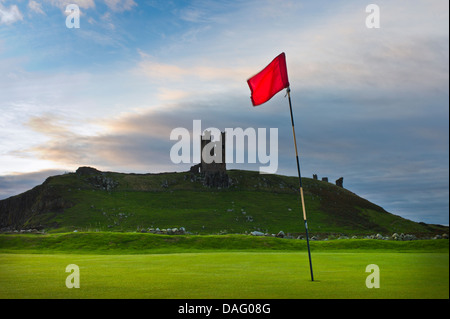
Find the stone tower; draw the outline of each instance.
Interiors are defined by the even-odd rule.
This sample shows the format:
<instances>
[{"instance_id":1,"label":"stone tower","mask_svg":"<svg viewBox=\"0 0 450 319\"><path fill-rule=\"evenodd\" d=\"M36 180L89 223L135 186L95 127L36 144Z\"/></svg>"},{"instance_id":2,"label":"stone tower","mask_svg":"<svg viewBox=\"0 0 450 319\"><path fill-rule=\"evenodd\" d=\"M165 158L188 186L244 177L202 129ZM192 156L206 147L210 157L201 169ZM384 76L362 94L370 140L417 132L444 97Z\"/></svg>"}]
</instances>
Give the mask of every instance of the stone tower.
<instances>
[{"instance_id":1,"label":"stone tower","mask_svg":"<svg viewBox=\"0 0 450 319\"><path fill-rule=\"evenodd\" d=\"M193 174L201 176L204 185L211 187L229 187L229 178L226 172L225 151L225 132L221 132L221 137L220 141L212 142L210 132L205 132L205 135L200 137L201 149L201 162L198 164L191 167L189 171ZM210 150L210 157L214 159L210 161L204 158L204 151L207 152ZM222 160L217 160L218 157Z\"/></svg>"},{"instance_id":2,"label":"stone tower","mask_svg":"<svg viewBox=\"0 0 450 319\"><path fill-rule=\"evenodd\" d=\"M221 157L221 161L214 161L210 163L205 162L203 155L204 148L211 142L211 135L209 134L205 136L201 136L201 172L226 172L225 153L225 132L221 132L221 140L217 143L220 145L215 144L215 147L210 147L211 150L209 155L214 156L214 151L216 151L216 156Z\"/></svg>"}]
</instances>

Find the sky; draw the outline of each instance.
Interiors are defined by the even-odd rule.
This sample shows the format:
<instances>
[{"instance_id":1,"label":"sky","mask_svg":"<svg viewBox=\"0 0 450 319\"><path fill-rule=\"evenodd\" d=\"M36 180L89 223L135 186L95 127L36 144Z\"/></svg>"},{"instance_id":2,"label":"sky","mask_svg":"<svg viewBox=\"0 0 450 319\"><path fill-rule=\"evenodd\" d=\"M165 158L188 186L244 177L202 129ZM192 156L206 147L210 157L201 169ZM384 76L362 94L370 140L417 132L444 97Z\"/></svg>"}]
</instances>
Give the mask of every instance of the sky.
<instances>
[{"instance_id":1,"label":"sky","mask_svg":"<svg viewBox=\"0 0 450 319\"><path fill-rule=\"evenodd\" d=\"M297 172L288 103L284 90L263 105L252 107L247 80L283 51L286 56L302 177L328 177L331 183L344 176L344 187L393 213L414 221L449 225L449 2L442 0L380 1L294 1L263 0L233 1L43 0L0 1L0 199L18 194L40 184L49 176L74 171L81 166L91 166L104 171L151 173L188 170L193 163L172 163L169 152L176 142L170 139L171 130L181 127L193 132L193 120L201 120L202 128L278 128L278 174L296 176ZM373 2L379 7L379 28L367 28L366 21L373 12L366 12L366 7ZM65 21L75 22L66 8L71 3L79 7L79 28L68 28ZM258 163L228 163L227 168L258 170Z\"/></svg>"}]
</instances>

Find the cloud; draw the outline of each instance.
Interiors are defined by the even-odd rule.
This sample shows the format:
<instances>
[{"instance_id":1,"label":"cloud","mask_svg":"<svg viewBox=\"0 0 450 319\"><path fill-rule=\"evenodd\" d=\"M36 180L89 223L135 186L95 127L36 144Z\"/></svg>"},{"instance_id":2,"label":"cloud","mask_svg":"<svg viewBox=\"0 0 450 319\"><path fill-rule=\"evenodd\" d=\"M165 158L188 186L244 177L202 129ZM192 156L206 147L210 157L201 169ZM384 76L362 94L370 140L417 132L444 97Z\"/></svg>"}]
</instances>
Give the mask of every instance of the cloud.
<instances>
[{"instance_id":1,"label":"cloud","mask_svg":"<svg viewBox=\"0 0 450 319\"><path fill-rule=\"evenodd\" d=\"M239 4L230 9L225 6L211 9L207 7L208 1L200 1L179 11L180 19L192 22L173 42L175 47L163 47L165 55L142 58L138 66L150 79L165 80L164 84L189 80L212 82L241 83L269 62L271 58L283 51L287 54L288 70L293 89L333 89L337 91L348 90L373 92L377 90L392 91L446 90L444 83L448 82L448 32L436 32L436 25L445 25L446 15L436 1L429 7L419 0L406 11L403 5L396 3L381 3L383 26L377 30L367 29L365 25L365 5L353 2L341 7L333 5L317 14L316 7L304 4L284 3L289 9L274 11L274 6L280 8L278 3L259 1L257 10L250 4ZM422 31L407 34L410 29ZM435 19L435 27L428 23ZM178 55L171 52L187 52Z\"/></svg>"},{"instance_id":2,"label":"cloud","mask_svg":"<svg viewBox=\"0 0 450 319\"><path fill-rule=\"evenodd\" d=\"M75 4L79 7L83 9L88 9L95 8L95 0L43 0L47 3L60 9L64 11L68 4ZM120 12L132 10L138 4L133 0L102 0L109 9L115 12ZM43 13L42 9L41 4L33 0L30 0L28 6L32 11L39 13Z\"/></svg>"},{"instance_id":3,"label":"cloud","mask_svg":"<svg viewBox=\"0 0 450 319\"><path fill-rule=\"evenodd\" d=\"M21 173L6 175L0 175L0 200L22 193L44 182L46 178L50 176L59 175L65 172L62 170L55 170L44 170L28 173Z\"/></svg>"},{"instance_id":4,"label":"cloud","mask_svg":"<svg viewBox=\"0 0 450 319\"><path fill-rule=\"evenodd\" d=\"M214 105L206 101L196 100L192 102L182 100L172 101L157 108L124 113L114 118L100 118L95 121L96 126L102 128L91 134L84 134L80 129L76 130L80 124L76 121L61 117L61 115L47 114L33 116L26 123L27 129L31 129L38 136L45 136L44 141L14 152L16 156L27 157L31 156L43 160L52 162L59 167L73 168L83 165L97 166L101 169L138 172L165 170L179 171L188 169L190 165L181 166L173 164L170 159L170 149L176 143L170 140L170 132L177 127L183 127L192 132L193 119L201 119L203 129L213 126L220 129L246 123L241 121L242 113L233 112L231 105L241 105L242 102L237 103L234 97ZM251 111L250 105L246 112ZM216 111L211 110L217 107Z\"/></svg>"},{"instance_id":5,"label":"cloud","mask_svg":"<svg viewBox=\"0 0 450 319\"><path fill-rule=\"evenodd\" d=\"M204 56L188 59L184 61L179 60L167 63L141 52L140 53L141 58L136 66L131 68L129 74L134 77L142 78L143 83L147 83L158 92L155 96L159 102L183 100L193 101L198 98L203 99L207 96L215 95L216 97L230 93L233 95L238 92L241 94L247 94L248 88L245 80L254 72L253 68L238 63L233 65L226 62L228 61L219 62L210 60Z\"/></svg>"},{"instance_id":6,"label":"cloud","mask_svg":"<svg viewBox=\"0 0 450 319\"><path fill-rule=\"evenodd\" d=\"M69 124L57 116L49 114L33 117L25 124L34 131L47 137L45 142L17 152L23 156L34 156L40 159L54 162L57 166L73 168L84 165L92 165L101 169L115 167L120 167L131 170L135 169L148 171L157 167L167 166L159 163L168 163L169 150L167 148L171 126L166 124L172 120L150 113L144 114L123 116L115 120L108 120L101 124L105 129L101 134L88 135L75 131L76 123Z\"/></svg>"},{"instance_id":7,"label":"cloud","mask_svg":"<svg viewBox=\"0 0 450 319\"><path fill-rule=\"evenodd\" d=\"M167 101L180 100L185 99L193 95L192 94L192 93L182 90L178 90L170 89L162 87L158 89L158 93L157 96L158 100L163 101Z\"/></svg>"},{"instance_id":8,"label":"cloud","mask_svg":"<svg viewBox=\"0 0 450 319\"><path fill-rule=\"evenodd\" d=\"M63 12L67 6L67 5L71 4L75 4L79 7L85 9L95 8L95 4L94 0L44 0L45 2L50 4L51 5L60 8Z\"/></svg>"},{"instance_id":9,"label":"cloud","mask_svg":"<svg viewBox=\"0 0 450 319\"><path fill-rule=\"evenodd\" d=\"M2 24L9 25L14 23L20 20L23 20L23 17L17 5L12 5L8 8L4 7L0 2L0 25Z\"/></svg>"},{"instance_id":10,"label":"cloud","mask_svg":"<svg viewBox=\"0 0 450 319\"><path fill-rule=\"evenodd\" d=\"M32 12L40 14L45 15L45 13L42 9L42 4L32 0L30 0L28 4L28 7Z\"/></svg>"},{"instance_id":11,"label":"cloud","mask_svg":"<svg viewBox=\"0 0 450 319\"><path fill-rule=\"evenodd\" d=\"M136 7L138 5L132 0L104 0L105 3L108 7L110 9L113 11L118 12L128 11L132 9L135 5Z\"/></svg>"},{"instance_id":12,"label":"cloud","mask_svg":"<svg viewBox=\"0 0 450 319\"><path fill-rule=\"evenodd\" d=\"M224 80L236 82L240 82L255 70L248 67L239 67L221 66L221 64L216 62L212 63L204 60L200 61L190 61L188 66L181 64L172 64L160 62L155 59L149 58L145 58L139 62L139 63L134 72L143 74L153 81L168 80L176 82L180 82L189 81L189 79L194 79L206 81L217 80Z\"/></svg>"},{"instance_id":13,"label":"cloud","mask_svg":"<svg viewBox=\"0 0 450 319\"><path fill-rule=\"evenodd\" d=\"M240 3L235 2L202 0L203 1L191 1L187 6L175 9L175 13L181 20L195 24L215 24L227 22L228 13L232 12L237 13L242 6Z\"/></svg>"}]
</instances>

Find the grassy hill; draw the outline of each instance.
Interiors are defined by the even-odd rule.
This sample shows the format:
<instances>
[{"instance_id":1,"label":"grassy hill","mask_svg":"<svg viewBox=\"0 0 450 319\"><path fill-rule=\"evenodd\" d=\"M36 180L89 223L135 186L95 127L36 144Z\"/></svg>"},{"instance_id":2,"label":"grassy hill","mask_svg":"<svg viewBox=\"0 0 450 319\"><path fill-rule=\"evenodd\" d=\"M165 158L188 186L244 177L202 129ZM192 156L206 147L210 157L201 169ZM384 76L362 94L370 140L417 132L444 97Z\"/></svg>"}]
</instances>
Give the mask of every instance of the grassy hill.
<instances>
[{"instance_id":1,"label":"grassy hill","mask_svg":"<svg viewBox=\"0 0 450 319\"><path fill-rule=\"evenodd\" d=\"M275 175L261 175L256 171L228 170L231 186L227 188L210 188L204 185L201 178L188 172L151 174L129 174L110 172L101 172L91 168L85 168L73 173L50 177L42 184L22 194L0 201L0 228L28 229L35 228L61 232L77 230L92 231L139 231L143 229L184 227L187 231L197 234L240 233L255 231L274 233L282 230L286 233L302 234L304 230L302 216L299 206L298 181L295 177ZM326 182L304 178L303 182L310 235L327 233L364 234L381 233L387 235L395 232L420 234L448 232L448 228L410 221L395 215L345 189Z\"/></svg>"}]
</instances>

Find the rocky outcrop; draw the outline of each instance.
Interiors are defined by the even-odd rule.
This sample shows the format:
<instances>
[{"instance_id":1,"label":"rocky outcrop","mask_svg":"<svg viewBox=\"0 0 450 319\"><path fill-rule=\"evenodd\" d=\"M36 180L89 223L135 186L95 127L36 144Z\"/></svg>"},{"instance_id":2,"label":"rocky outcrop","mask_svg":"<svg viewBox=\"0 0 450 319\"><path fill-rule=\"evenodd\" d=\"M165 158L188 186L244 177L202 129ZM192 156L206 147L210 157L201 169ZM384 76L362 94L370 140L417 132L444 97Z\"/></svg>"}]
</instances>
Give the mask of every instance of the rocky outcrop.
<instances>
[{"instance_id":1,"label":"rocky outcrop","mask_svg":"<svg viewBox=\"0 0 450 319\"><path fill-rule=\"evenodd\" d=\"M89 176L96 175L101 173L102 172L96 169L91 167L86 167L86 166L84 167L80 167L76 170L76 174L80 176Z\"/></svg>"},{"instance_id":2,"label":"rocky outcrop","mask_svg":"<svg viewBox=\"0 0 450 319\"><path fill-rule=\"evenodd\" d=\"M203 182L205 186L212 187L216 187L227 188L229 185L229 179L228 175L224 172L223 172L217 171L219 172L205 172L204 175L204 180Z\"/></svg>"},{"instance_id":3,"label":"rocky outcrop","mask_svg":"<svg viewBox=\"0 0 450 319\"><path fill-rule=\"evenodd\" d=\"M118 186L118 182L113 179L114 178L109 177L103 172L91 167L81 167L77 169L76 174L81 177L87 177L86 181L92 186L99 189L110 191Z\"/></svg>"},{"instance_id":4,"label":"rocky outcrop","mask_svg":"<svg viewBox=\"0 0 450 319\"><path fill-rule=\"evenodd\" d=\"M42 223L43 221L41 217L45 212L58 213L62 212L67 208L72 207L73 203L67 201L45 181L44 184L37 186L30 190L22 194L8 198L4 200L0 201L0 228L7 227L14 229L33 228L40 229L43 227Z\"/></svg>"},{"instance_id":5,"label":"rocky outcrop","mask_svg":"<svg viewBox=\"0 0 450 319\"><path fill-rule=\"evenodd\" d=\"M63 195L65 191L70 191L70 189L60 185L52 185L52 179L55 177L49 177L44 183L26 192L0 201L0 229L5 227L18 230L23 229L41 229L46 226L45 221L51 216L64 212L65 209L72 207L75 204L66 199ZM77 169L76 173L81 179L85 180L90 187L109 191L118 186L118 182L104 173L92 167L81 167Z\"/></svg>"}]
</instances>

